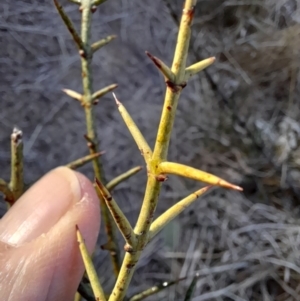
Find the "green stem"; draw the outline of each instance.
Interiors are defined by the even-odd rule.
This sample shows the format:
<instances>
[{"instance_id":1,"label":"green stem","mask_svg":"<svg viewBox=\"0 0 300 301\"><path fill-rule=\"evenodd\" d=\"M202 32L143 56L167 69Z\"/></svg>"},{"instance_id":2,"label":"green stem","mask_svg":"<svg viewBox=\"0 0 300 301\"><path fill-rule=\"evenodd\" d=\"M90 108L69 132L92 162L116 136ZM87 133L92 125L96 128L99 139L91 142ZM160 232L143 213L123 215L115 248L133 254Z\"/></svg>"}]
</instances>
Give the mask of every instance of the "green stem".
<instances>
[{"instance_id":1,"label":"green stem","mask_svg":"<svg viewBox=\"0 0 300 301\"><path fill-rule=\"evenodd\" d=\"M183 211L196 201L197 197L198 198L208 191L211 187L212 186L207 186L205 187L200 189L178 202L161 215L154 221L153 222L150 228L149 232L149 236L148 243L152 240L155 235L160 231L171 221L175 218Z\"/></svg>"},{"instance_id":2,"label":"green stem","mask_svg":"<svg viewBox=\"0 0 300 301\"><path fill-rule=\"evenodd\" d=\"M134 230L138 240L136 248L130 252L126 252L120 271L118 278L112 293L108 301L122 301L124 298L134 272L136 264L138 261L147 242L148 235L148 231L142 232L143 228L149 229L152 221L160 189L160 183L152 176L148 176L147 188L141 211L142 218L146 221L145 224L138 226L138 224ZM151 189L148 188L151 187Z\"/></svg>"},{"instance_id":3,"label":"green stem","mask_svg":"<svg viewBox=\"0 0 300 301\"><path fill-rule=\"evenodd\" d=\"M140 301L145 299L150 296L151 296L176 284L187 279L187 277L182 277L184 278L180 278L174 281L166 282L161 283L161 284L154 286L133 296L129 298L129 301Z\"/></svg>"},{"instance_id":4,"label":"green stem","mask_svg":"<svg viewBox=\"0 0 300 301\"><path fill-rule=\"evenodd\" d=\"M92 10L93 0L82 0L81 5L82 12L81 35L81 39L84 46L84 50L80 52L81 57L83 88L83 102L85 111L87 132L87 136L90 142L88 144L90 150L90 154L94 154L98 153L98 144L93 106L93 84L91 66L92 59L91 38ZM110 216L106 205L102 197L100 198L101 208L104 220L106 231L108 237L109 243L116 245L116 240L114 230L114 225ZM93 167L96 178L104 182L105 178L101 164L98 158L93 159ZM111 259L113 264L114 272L117 277L119 270L119 257L115 247L115 250L110 250Z\"/></svg>"},{"instance_id":5,"label":"green stem","mask_svg":"<svg viewBox=\"0 0 300 301\"><path fill-rule=\"evenodd\" d=\"M4 180L0 178L0 192L4 195L4 199L7 203L8 201L8 209L13 204L14 200L14 196L12 192L9 187L9 184L4 181Z\"/></svg>"},{"instance_id":6,"label":"green stem","mask_svg":"<svg viewBox=\"0 0 300 301\"><path fill-rule=\"evenodd\" d=\"M96 42L91 45L91 46L93 53L100 49L101 48L106 45L110 42L116 38L116 36L115 35L111 35L107 37Z\"/></svg>"},{"instance_id":7,"label":"green stem","mask_svg":"<svg viewBox=\"0 0 300 301\"><path fill-rule=\"evenodd\" d=\"M106 188L109 190L107 191L112 191L115 187L126 180L134 175L142 169L142 166L137 166L120 175L113 179L108 183L107 182Z\"/></svg>"},{"instance_id":8,"label":"green stem","mask_svg":"<svg viewBox=\"0 0 300 301\"><path fill-rule=\"evenodd\" d=\"M96 270L95 269L91 258L89 254L83 238L77 225L76 224L76 229L77 239L78 241L81 254L88 277L90 281L93 292L95 297L97 301L106 301L106 298L102 287L99 281Z\"/></svg>"},{"instance_id":9,"label":"green stem","mask_svg":"<svg viewBox=\"0 0 300 301\"><path fill-rule=\"evenodd\" d=\"M184 7L178 35L177 43L175 51L174 58L171 70L175 76L175 82L167 82L167 90L165 100L158 132L154 150L153 157L159 163L166 160L167 156L170 139L175 117L179 96L186 83L184 82L187 56L191 33L191 25L193 17L196 0L186 0Z\"/></svg>"},{"instance_id":10,"label":"green stem","mask_svg":"<svg viewBox=\"0 0 300 301\"><path fill-rule=\"evenodd\" d=\"M100 153L92 154L88 155L84 157L71 162L66 165L65 166L71 169L77 169L83 166L96 158L97 158L103 154L105 152L98 152Z\"/></svg>"},{"instance_id":11,"label":"green stem","mask_svg":"<svg viewBox=\"0 0 300 301\"><path fill-rule=\"evenodd\" d=\"M115 89L116 87L117 89L117 84L112 84L93 93L92 97L93 101L93 104L95 104L95 100L96 101L103 96L109 92Z\"/></svg>"},{"instance_id":12,"label":"green stem","mask_svg":"<svg viewBox=\"0 0 300 301\"><path fill-rule=\"evenodd\" d=\"M23 172L23 146L22 135L23 137L22 131L16 128L15 127L11 136L11 178L9 186L14 198L13 202L16 202L18 198L22 195L24 189Z\"/></svg>"},{"instance_id":13,"label":"green stem","mask_svg":"<svg viewBox=\"0 0 300 301\"><path fill-rule=\"evenodd\" d=\"M176 75L174 82L167 81L167 91L157 137L153 155L150 161L147 165L148 171L148 179L144 199L138 220L134 231L137 237L137 247L130 253L126 252L118 278L112 293L108 301L122 301L124 298L136 266L142 252L148 240L149 231L157 204L161 186L161 179L157 170L160 162L166 161L171 133L174 121L177 104L181 92L185 85L184 80L186 65L186 61L190 38L190 29L193 17L196 0L186 0L185 3L181 22L179 30L177 43L173 63L171 71Z\"/></svg>"},{"instance_id":14,"label":"green stem","mask_svg":"<svg viewBox=\"0 0 300 301\"><path fill-rule=\"evenodd\" d=\"M130 250L134 247L135 247L136 241L135 233L134 233L129 221L128 220L122 211L109 192L105 186L97 179L96 180L96 186L106 203L106 204L110 211L112 216L127 244L126 247L129 251Z\"/></svg>"}]
</instances>

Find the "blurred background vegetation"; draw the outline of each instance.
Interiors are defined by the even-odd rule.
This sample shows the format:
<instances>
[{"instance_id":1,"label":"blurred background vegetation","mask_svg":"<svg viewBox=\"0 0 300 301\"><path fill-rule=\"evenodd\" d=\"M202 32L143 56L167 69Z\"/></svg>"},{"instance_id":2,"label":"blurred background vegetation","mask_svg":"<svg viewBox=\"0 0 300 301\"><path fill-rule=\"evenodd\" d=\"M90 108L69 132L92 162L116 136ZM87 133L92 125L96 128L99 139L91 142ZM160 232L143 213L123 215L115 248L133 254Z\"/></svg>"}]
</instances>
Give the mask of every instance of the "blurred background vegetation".
<instances>
[{"instance_id":1,"label":"blurred background vegetation","mask_svg":"<svg viewBox=\"0 0 300 301\"><path fill-rule=\"evenodd\" d=\"M189 58L191 63L210 56L216 56L216 63L189 83L180 101L170 149L171 160L194 166L215 174L244 187L244 194L219 189L204 198L174 222L153 241L139 264L131 286L131 294L151 285L200 272L193 301L212 300L300 300L300 233L299 229L300 129L299 118L300 0L198 0L194 29ZM25 180L28 185L54 167L65 164L87 154L83 111L79 104L65 95L61 90L66 87L81 92L80 62L77 51L51 0L1 0L0 7L0 156L1 177L9 179L10 135L14 126L20 127L24 132ZM155 138L165 89L162 78L144 52L146 50L170 64L177 31L177 23L183 0L108 0L94 15L93 37L95 41L113 33L119 37L94 56L94 88L99 89L114 82L118 84L117 94L152 145ZM108 94L97 104L96 113L101 150L107 151L102 158L107 178L112 178L134 166L144 163L114 104L112 97ZM142 199L146 172L141 173L119 186L114 193L129 219L135 221ZM197 187L197 183L172 176L164 186L158 210L162 211ZM103 285L109 290L115 279L107 271L110 265L108 254L99 247L96 251L96 262ZM180 300L191 280L179 284L160 294L159 300ZM65 9L79 28L80 16L77 6L62 0ZM92 167L88 166L80 170L92 179ZM100 236L99 246L106 241Z\"/></svg>"}]
</instances>

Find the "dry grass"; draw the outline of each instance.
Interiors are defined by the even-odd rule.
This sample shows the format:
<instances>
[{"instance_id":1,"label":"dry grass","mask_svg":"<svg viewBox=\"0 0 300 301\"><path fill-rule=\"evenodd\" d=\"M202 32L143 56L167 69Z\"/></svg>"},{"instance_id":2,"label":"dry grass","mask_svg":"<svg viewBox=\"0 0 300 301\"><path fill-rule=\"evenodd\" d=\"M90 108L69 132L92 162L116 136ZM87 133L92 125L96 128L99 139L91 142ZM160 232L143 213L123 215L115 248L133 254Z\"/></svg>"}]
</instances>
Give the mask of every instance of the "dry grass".
<instances>
[{"instance_id":1,"label":"dry grass","mask_svg":"<svg viewBox=\"0 0 300 301\"><path fill-rule=\"evenodd\" d=\"M248 192L244 195L219 190L201 201L159 236L146 251L133 281L132 293L155 283L201 272L194 300L209 300L300 300L299 273L299 184L299 96L300 2L296 0L269 0L253 1L212 0L200 1L190 57L193 62L197 57L218 56L217 64L190 83L181 99L172 141L170 158L202 168L236 182L242 182ZM8 0L2 0L0 4L0 73L0 138L1 146L0 155L1 175L9 175L9 136L13 126L17 125L24 131L26 160L25 165L26 182L31 183L50 169L86 154L83 113L80 106L61 92L62 88L76 89L81 86L79 63L75 47L50 1L24 0L14 3ZM169 63L176 33L175 23L162 0L109 0L95 14L94 38L100 38L110 34L117 34L119 38L96 55L94 69L95 89L114 82L119 84L117 94L152 145L159 118L164 89L163 81L144 53L145 49ZM111 96L101 99L97 109L97 119L102 150L107 150L103 160L109 178L143 162L115 107ZM145 178L138 176L119 187L115 195L133 222L141 202ZM164 210L173 202L196 188L197 183L172 177L165 185L159 210ZM102 272L107 270L107 254L99 249L96 261L103 284L109 290L113 284L113 278ZM189 282L178 285L162 294L160 300L180 300ZM79 20L77 7L62 0L74 21ZM168 0L175 15L180 12L182 0ZM91 168L83 168L84 172L90 175Z\"/></svg>"}]
</instances>

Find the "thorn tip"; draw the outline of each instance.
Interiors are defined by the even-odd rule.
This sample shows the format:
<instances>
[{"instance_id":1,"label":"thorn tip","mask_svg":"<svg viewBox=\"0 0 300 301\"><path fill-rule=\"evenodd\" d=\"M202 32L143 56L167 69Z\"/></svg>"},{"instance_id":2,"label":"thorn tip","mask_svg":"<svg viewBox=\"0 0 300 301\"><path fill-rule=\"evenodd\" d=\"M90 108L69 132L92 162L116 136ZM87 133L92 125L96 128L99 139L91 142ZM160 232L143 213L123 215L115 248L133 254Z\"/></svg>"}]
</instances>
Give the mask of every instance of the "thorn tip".
<instances>
[{"instance_id":1,"label":"thorn tip","mask_svg":"<svg viewBox=\"0 0 300 301\"><path fill-rule=\"evenodd\" d=\"M114 98L117 105L119 106L121 104L119 100L117 98L114 92L112 94Z\"/></svg>"}]
</instances>

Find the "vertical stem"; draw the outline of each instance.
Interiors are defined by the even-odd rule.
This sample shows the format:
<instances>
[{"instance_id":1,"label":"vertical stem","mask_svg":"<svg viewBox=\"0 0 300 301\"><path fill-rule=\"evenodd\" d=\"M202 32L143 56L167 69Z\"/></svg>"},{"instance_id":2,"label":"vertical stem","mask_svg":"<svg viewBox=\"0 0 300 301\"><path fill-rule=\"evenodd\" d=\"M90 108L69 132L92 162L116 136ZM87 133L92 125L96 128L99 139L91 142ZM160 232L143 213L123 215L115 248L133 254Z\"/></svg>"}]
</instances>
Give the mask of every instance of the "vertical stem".
<instances>
[{"instance_id":1,"label":"vertical stem","mask_svg":"<svg viewBox=\"0 0 300 301\"><path fill-rule=\"evenodd\" d=\"M16 202L18 198L22 195L24 187L23 174L23 140L22 142L23 135L22 131L16 128L14 128L11 137L11 178L9 186L13 196L13 202Z\"/></svg>"},{"instance_id":2,"label":"vertical stem","mask_svg":"<svg viewBox=\"0 0 300 301\"><path fill-rule=\"evenodd\" d=\"M157 162L166 160L168 151L169 143L174 122L178 101L180 94L186 83L184 81L185 72L187 56L191 33L191 25L197 0L186 0L185 3L179 29L178 37L171 71L175 74L175 83L167 82L167 90L157 137L153 157Z\"/></svg>"},{"instance_id":3,"label":"vertical stem","mask_svg":"<svg viewBox=\"0 0 300 301\"><path fill-rule=\"evenodd\" d=\"M81 3L82 16L81 31L81 38L85 49L80 51L82 69L83 91L83 102L85 111L87 132L87 136L90 142L88 143L90 154L94 154L98 153L98 143L93 106L92 94L93 92L93 83L91 65L92 60L91 39L92 9L92 0L82 0ZM109 245L114 247L110 251L111 258L113 265L114 272L117 276L119 272L119 260L114 230L114 225L110 217L108 209L102 197L100 197L101 207L109 243ZM98 158L93 159L93 167L95 175L101 181L105 182L104 173L101 164Z\"/></svg>"},{"instance_id":4,"label":"vertical stem","mask_svg":"<svg viewBox=\"0 0 300 301\"><path fill-rule=\"evenodd\" d=\"M143 220L144 224L138 223L135 230L138 240L137 247L130 253L126 252L121 268L118 278L112 293L108 301L120 301L124 299L126 293L134 272L137 263L148 240L148 234L150 226L152 221L158 198L160 190L160 184L153 175L148 177L147 187L141 211L139 220Z\"/></svg>"},{"instance_id":5,"label":"vertical stem","mask_svg":"<svg viewBox=\"0 0 300 301\"><path fill-rule=\"evenodd\" d=\"M190 29L194 13L194 10L197 0L186 0L183 11L173 63L172 70L175 74L175 78L174 82L167 82L167 90L161 119L154 151L153 155L148 166L148 179L144 198L140 214L136 226L134 230L138 240L136 249L132 252L125 255L118 278L112 293L108 301L122 301L124 298L136 266L143 250L148 241L149 231L157 204L161 186L158 175L158 167L159 163L166 160L167 156L169 143L179 97L181 92L185 85L184 80L187 56L190 38Z\"/></svg>"}]
</instances>

